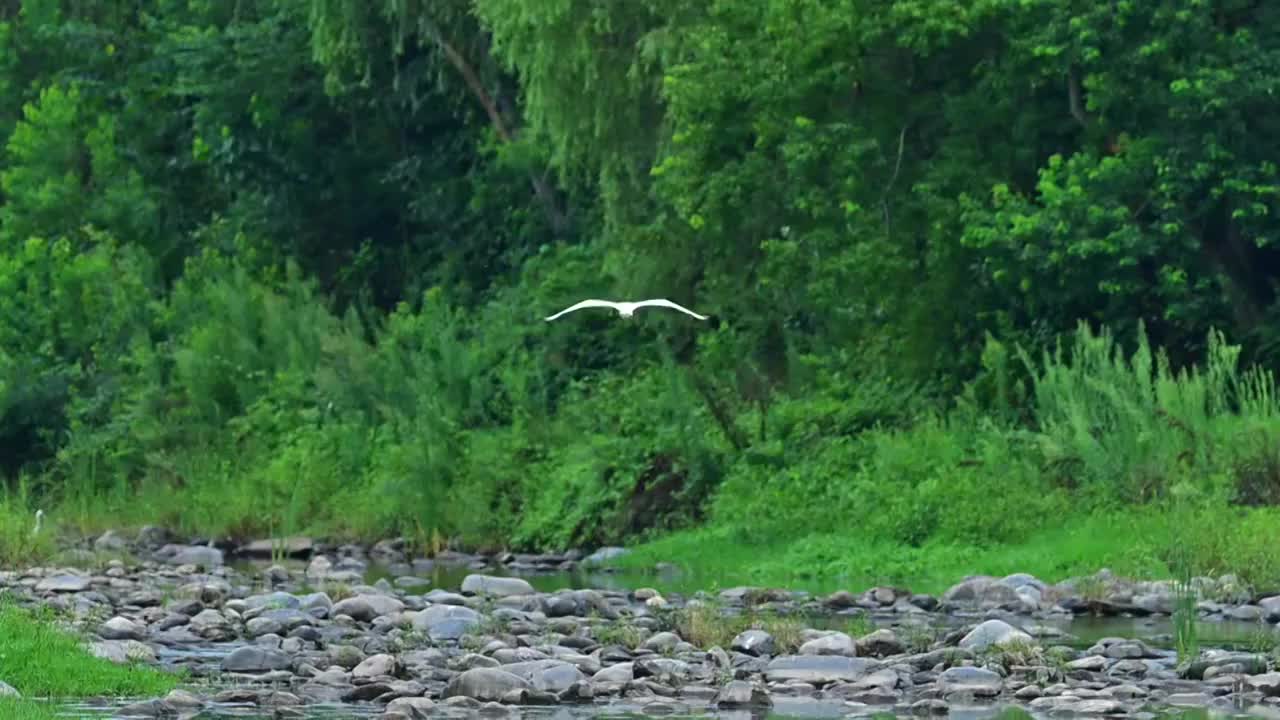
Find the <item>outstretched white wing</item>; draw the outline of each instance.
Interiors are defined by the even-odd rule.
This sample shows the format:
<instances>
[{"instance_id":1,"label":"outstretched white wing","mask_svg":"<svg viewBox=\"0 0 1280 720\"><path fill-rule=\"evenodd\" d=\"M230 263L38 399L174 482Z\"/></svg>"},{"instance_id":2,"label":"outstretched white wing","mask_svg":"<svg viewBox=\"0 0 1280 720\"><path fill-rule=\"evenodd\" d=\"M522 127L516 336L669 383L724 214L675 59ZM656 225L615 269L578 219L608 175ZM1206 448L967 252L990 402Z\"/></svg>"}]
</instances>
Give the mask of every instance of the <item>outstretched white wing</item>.
<instances>
[{"instance_id":1,"label":"outstretched white wing","mask_svg":"<svg viewBox=\"0 0 1280 720\"><path fill-rule=\"evenodd\" d=\"M708 316L701 315L696 313L673 302L666 299L651 299L635 303L636 307L654 306L659 307L664 307L680 311L701 320L707 320Z\"/></svg>"},{"instance_id":2,"label":"outstretched white wing","mask_svg":"<svg viewBox=\"0 0 1280 720\"><path fill-rule=\"evenodd\" d=\"M615 310L619 310L619 305L613 302L595 299L587 299L569 307L551 316L545 318L546 321L551 321L565 314L581 309L593 307L607 307Z\"/></svg>"}]
</instances>

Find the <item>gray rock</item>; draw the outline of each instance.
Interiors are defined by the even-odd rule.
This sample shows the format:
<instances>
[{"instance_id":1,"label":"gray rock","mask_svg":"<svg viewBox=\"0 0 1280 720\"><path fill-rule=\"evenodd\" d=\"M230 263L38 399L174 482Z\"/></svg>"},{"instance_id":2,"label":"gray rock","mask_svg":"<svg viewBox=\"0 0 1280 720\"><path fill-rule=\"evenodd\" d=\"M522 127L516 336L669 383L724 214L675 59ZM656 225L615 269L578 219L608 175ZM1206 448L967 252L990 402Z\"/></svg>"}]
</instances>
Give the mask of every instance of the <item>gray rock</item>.
<instances>
[{"instance_id":1,"label":"gray rock","mask_svg":"<svg viewBox=\"0 0 1280 720\"><path fill-rule=\"evenodd\" d=\"M1014 695L1016 699L1026 702L1039 698L1043 695L1043 689L1037 685L1027 685L1015 691Z\"/></svg>"},{"instance_id":2,"label":"gray rock","mask_svg":"<svg viewBox=\"0 0 1280 720\"><path fill-rule=\"evenodd\" d=\"M1030 585L1024 585L1017 588L1015 592L1022 610L1029 612L1033 612L1039 608L1043 599L1043 594L1041 590L1034 586Z\"/></svg>"},{"instance_id":3,"label":"gray rock","mask_svg":"<svg viewBox=\"0 0 1280 720\"><path fill-rule=\"evenodd\" d=\"M1041 592L1045 591L1048 587L1046 583L1037 578L1033 575L1025 573L1016 573L1001 578L998 582L1015 590L1019 590L1023 588L1029 587Z\"/></svg>"},{"instance_id":4,"label":"gray rock","mask_svg":"<svg viewBox=\"0 0 1280 720\"><path fill-rule=\"evenodd\" d=\"M1136 699L1146 697L1149 693L1144 689L1127 683L1121 685L1110 687L1105 690L1110 696L1119 699Z\"/></svg>"},{"instance_id":5,"label":"gray rock","mask_svg":"<svg viewBox=\"0 0 1280 720\"><path fill-rule=\"evenodd\" d=\"M1280 672L1272 672L1263 674L1250 676L1245 679L1245 683L1253 690L1260 692L1267 697L1280 697Z\"/></svg>"},{"instance_id":6,"label":"gray rock","mask_svg":"<svg viewBox=\"0 0 1280 720\"><path fill-rule=\"evenodd\" d=\"M393 700L388 704L384 711L383 717L392 720L425 720L431 717L434 704L428 697L401 697Z\"/></svg>"},{"instance_id":7,"label":"gray rock","mask_svg":"<svg viewBox=\"0 0 1280 720\"><path fill-rule=\"evenodd\" d=\"M290 632L299 627L313 625L315 621L312 615L297 609L286 609L268 610L252 620L266 620L281 626L285 632Z\"/></svg>"},{"instance_id":8,"label":"gray rock","mask_svg":"<svg viewBox=\"0 0 1280 720\"><path fill-rule=\"evenodd\" d=\"M1106 669L1109 663L1108 659L1101 655L1090 655L1068 662L1066 666L1068 670L1082 670L1095 672L1099 672Z\"/></svg>"},{"instance_id":9,"label":"gray rock","mask_svg":"<svg viewBox=\"0 0 1280 720\"><path fill-rule=\"evenodd\" d=\"M347 644L337 644L328 646L326 654L328 663L347 670L352 670L365 659L364 653L357 647ZM340 682L346 682L346 677L341 677Z\"/></svg>"},{"instance_id":10,"label":"gray rock","mask_svg":"<svg viewBox=\"0 0 1280 720\"><path fill-rule=\"evenodd\" d=\"M1266 656L1253 653L1210 649L1203 652L1201 656L1191 662L1186 672L1186 677L1193 679L1204 679L1208 668L1230 666L1239 666L1241 673L1252 675L1261 674L1268 671L1268 662Z\"/></svg>"},{"instance_id":11,"label":"gray rock","mask_svg":"<svg viewBox=\"0 0 1280 720\"><path fill-rule=\"evenodd\" d=\"M558 693L566 691L576 683L586 679L585 675L574 665L560 660L549 659L505 665L501 666L502 670L526 680L534 690Z\"/></svg>"},{"instance_id":12,"label":"gray rock","mask_svg":"<svg viewBox=\"0 0 1280 720\"><path fill-rule=\"evenodd\" d=\"M493 658L503 664L513 664L532 661L550 659L550 656L542 652L532 648L509 648L503 647L493 651L492 656Z\"/></svg>"},{"instance_id":13,"label":"gray rock","mask_svg":"<svg viewBox=\"0 0 1280 720\"><path fill-rule=\"evenodd\" d=\"M622 547L611 547L599 548L582 560L582 564L586 566L595 566L608 565L612 561L629 554L631 551Z\"/></svg>"},{"instance_id":14,"label":"gray rock","mask_svg":"<svg viewBox=\"0 0 1280 720\"><path fill-rule=\"evenodd\" d=\"M1031 700L1028 704L1029 709L1042 713L1055 713L1070 714L1081 701L1079 697L1072 696L1050 695Z\"/></svg>"},{"instance_id":15,"label":"gray rock","mask_svg":"<svg viewBox=\"0 0 1280 720\"><path fill-rule=\"evenodd\" d=\"M823 600L824 604L836 609L845 609L857 606L857 599L848 591L841 590L834 592Z\"/></svg>"},{"instance_id":16,"label":"gray rock","mask_svg":"<svg viewBox=\"0 0 1280 720\"><path fill-rule=\"evenodd\" d=\"M35 586L36 591L41 592L74 593L86 591L90 586L90 577L67 573L62 573L43 578Z\"/></svg>"},{"instance_id":17,"label":"gray rock","mask_svg":"<svg viewBox=\"0 0 1280 720\"><path fill-rule=\"evenodd\" d=\"M690 675L690 667L688 663L677 659L665 658L644 658L634 662L636 677L654 676L660 678L673 678L677 680L682 680Z\"/></svg>"},{"instance_id":18,"label":"gray rock","mask_svg":"<svg viewBox=\"0 0 1280 720\"><path fill-rule=\"evenodd\" d=\"M466 607L451 605L433 605L415 615L412 621L414 629L427 633L432 640L458 640L469 630L481 622L481 616L475 611Z\"/></svg>"},{"instance_id":19,"label":"gray rock","mask_svg":"<svg viewBox=\"0 0 1280 720\"><path fill-rule=\"evenodd\" d=\"M716 706L721 708L744 707L750 706L757 707L769 707L773 704L768 692L764 689L752 683L741 680L736 680L730 682L723 687L715 698Z\"/></svg>"},{"instance_id":20,"label":"gray rock","mask_svg":"<svg viewBox=\"0 0 1280 720\"><path fill-rule=\"evenodd\" d=\"M253 557L272 558L278 551L287 556L307 556L314 550L314 543L310 538L298 536L279 539L268 538L252 541L239 549L240 553Z\"/></svg>"},{"instance_id":21,"label":"gray rock","mask_svg":"<svg viewBox=\"0 0 1280 720\"><path fill-rule=\"evenodd\" d=\"M277 619L270 617L255 617L246 622L245 633L248 638L255 638L270 634L280 635L286 632L284 625Z\"/></svg>"},{"instance_id":22,"label":"gray rock","mask_svg":"<svg viewBox=\"0 0 1280 720\"><path fill-rule=\"evenodd\" d=\"M570 592L562 592L544 598L544 611L548 617L567 617L577 615L579 611L579 604L577 598Z\"/></svg>"},{"instance_id":23,"label":"gray rock","mask_svg":"<svg viewBox=\"0 0 1280 720\"><path fill-rule=\"evenodd\" d=\"M1262 606L1256 605L1241 605L1231 608L1227 613L1228 617L1237 620L1252 622L1256 622L1261 620L1266 617L1268 613Z\"/></svg>"},{"instance_id":24,"label":"gray rock","mask_svg":"<svg viewBox=\"0 0 1280 720\"><path fill-rule=\"evenodd\" d=\"M1194 707L1198 708L1210 705L1212 701L1209 695L1205 693L1196 693L1189 692L1185 693L1174 693L1169 695L1164 698L1164 703L1171 706L1178 707Z\"/></svg>"},{"instance_id":25,"label":"gray rock","mask_svg":"<svg viewBox=\"0 0 1280 720\"><path fill-rule=\"evenodd\" d=\"M791 655L778 657L769 662L765 670L766 679L771 682L804 682L821 685L837 682L855 682L877 667L873 662L863 658L834 656Z\"/></svg>"},{"instance_id":26,"label":"gray rock","mask_svg":"<svg viewBox=\"0 0 1280 720\"><path fill-rule=\"evenodd\" d=\"M1106 657L1116 659L1137 659L1158 657L1157 653L1140 641L1136 640L1125 640L1108 645L1103 653Z\"/></svg>"},{"instance_id":27,"label":"gray rock","mask_svg":"<svg viewBox=\"0 0 1280 720\"><path fill-rule=\"evenodd\" d=\"M137 537L137 543L146 548L157 548L162 546L170 540L170 533L165 529L160 527L147 525L140 528Z\"/></svg>"},{"instance_id":28,"label":"gray rock","mask_svg":"<svg viewBox=\"0 0 1280 720\"><path fill-rule=\"evenodd\" d=\"M857 682L840 686L842 690L857 693L873 691L879 694L892 694L899 684L901 679L893 668L884 668L871 673Z\"/></svg>"},{"instance_id":29,"label":"gray rock","mask_svg":"<svg viewBox=\"0 0 1280 720\"><path fill-rule=\"evenodd\" d=\"M524 679L502 669L492 668L475 668L458 674L449 681L442 694L443 699L463 697L481 701L499 701L508 693L514 690L532 690L530 683Z\"/></svg>"},{"instance_id":30,"label":"gray rock","mask_svg":"<svg viewBox=\"0 0 1280 720\"><path fill-rule=\"evenodd\" d=\"M597 683L628 683L634 680L634 666L632 662L622 662L602 669L593 675L592 682Z\"/></svg>"},{"instance_id":31,"label":"gray rock","mask_svg":"<svg viewBox=\"0 0 1280 720\"><path fill-rule=\"evenodd\" d=\"M800 655L828 655L847 656L851 657L857 654L855 643L849 635L841 632L834 632L806 642L799 648Z\"/></svg>"},{"instance_id":32,"label":"gray rock","mask_svg":"<svg viewBox=\"0 0 1280 720\"><path fill-rule=\"evenodd\" d=\"M163 699L152 699L145 701L130 703L115 710L119 717L160 718L168 718L176 715L176 709L171 706Z\"/></svg>"},{"instance_id":33,"label":"gray rock","mask_svg":"<svg viewBox=\"0 0 1280 720\"><path fill-rule=\"evenodd\" d=\"M998 607L1015 606L1019 604L1020 598L1018 592L1013 588L999 582L994 582L985 586L979 594L980 605L984 607Z\"/></svg>"},{"instance_id":34,"label":"gray rock","mask_svg":"<svg viewBox=\"0 0 1280 720\"><path fill-rule=\"evenodd\" d=\"M404 603L396 598L384 595L372 594L360 594L335 603L330 610L330 616L346 615L363 622L371 622L378 617L404 611L405 607Z\"/></svg>"},{"instance_id":35,"label":"gray rock","mask_svg":"<svg viewBox=\"0 0 1280 720\"><path fill-rule=\"evenodd\" d=\"M1172 592L1165 591L1146 593L1135 595L1132 600L1132 604L1146 612L1156 614L1173 614L1175 607L1175 598Z\"/></svg>"},{"instance_id":36,"label":"gray rock","mask_svg":"<svg viewBox=\"0 0 1280 720\"><path fill-rule=\"evenodd\" d=\"M328 577L332 570L333 565L331 560L327 557L323 555L317 555L312 557L304 573L306 577L312 580L322 580Z\"/></svg>"},{"instance_id":37,"label":"gray rock","mask_svg":"<svg viewBox=\"0 0 1280 720\"><path fill-rule=\"evenodd\" d=\"M640 647L646 650L650 650L659 653L666 653L673 652L683 641L679 636L672 632L660 632L650 637L641 643Z\"/></svg>"},{"instance_id":38,"label":"gray rock","mask_svg":"<svg viewBox=\"0 0 1280 720\"><path fill-rule=\"evenodd\" d=\"M1280 596L1270 596L1259 600L1258 604L1264 611L1266 620L1273 623L1280 621Z\"/></svg>"},{"instance_id":39,"label":"gray rock","mask_svg":"<svg viewBox=\"0 0 1280 720\"><path fill-rule=\"evenodd\" d=\"M893 631L888 629L879 629L859 639L856 645L858 655L877 657L884 657L905 652L905 646Z\"/></svg>"},{"instance_id":40,"label":"gray rock","mask_svg":"<svg viewBox=\"0 0 1280 720\"><path fill-rule=\"evenodd\" d=\"M1102 698L1095 698L1083 700L1074 706L1073 711L1078 714L1085 715L1116 715L1127 714L1125 707L1120 703L1114 700Z\"/></svg>"},{"instance_id":41,"label":"gray rock","mask_svg":"<svg viewBox=\"0 0 1280 720\"><path fill-rule=\"evenodd\" d=\"M193 632L209 640L227 640L233 638L235 634L230 622L222 613L212 609L206 609L191 618L189 625Z\"/></svg>"},{"instance_id":42,"label":"gray rock","mask_svg":"<svg viewBox=\"0 0 1280 720\"><path fill-rule=\"evenodd\" d=\"M1033 643L1032 636L1014 627L1003 621L994 619L983 622L962 638L958 644L962 648L973 650L982 650L994 646L1001 646L1013 643Z\"/></svg>"},{"instance_id":43,"label":"gray rock","mask_svg":"<svg viewBox=\"0 0 1280 720\"><path fill-rule=\"evenodd\" d=\"M247 610L257 610L265 608L282 609L299 609L303 606L301 599L297 596L287 592L278 591L269 593L254 595L246 598L242 601Z\"/></svg>"},{"instance_id":44,"label":"gray rock","mask_svg":"<svg viewBox=\"0 0 1280 720\"><path fill-rule=\"evenodd\" d=\"M250 673L262 673L278 670L288 670L292 665L291 657L281 651L268 648L252 646L244 646L237 648L225 657L221 664L222 670L227 672Z\"/></svg>"},{"instance_id":45,"label":"gray rock","mask_svg":"<svg viewBox=\"0 0 1280 720\"><path fill-rule=\"evenodd\" d=\"M914 702L910 708L913 715L947 715L951 707L943 700L935 698L926 698Z\"/></svg>"},{"instance_id":46,"label":"gray rock","mask_svg":"<svg viewBox=\"0 0 1280 720\"><path fill-rule=\"evenodd\" d=\"M188 691L180 689L174 689L164 698L164 702L172 707L180 709L190 709L202 707L205 703L199 697Z\"/></svg>"},{"instance_id":47,"label":"gray rock","mask_svg":"<svg viewBox=\"0 0 1280 720\"><path fill-rule=\"evenodd\" d=\"M299 596L300 606L301 610L313 616L321 618L325 618L330 616L333 605L333 601L327 593L323 592L315 592Z\"/></svg>"},{"instance_id":48,"label":"gray rock","mask_svg":"<svg viewBox=\"0 0 1280 720\"><path fill-rule=\"evenodd\" d=\"M153 663L157 661L156 652L150 646L135 640L105 640L100 642L91 642L88 647L90 654L117 664L128 664L137 662L148 663Z\"/></svg>"},{"instance_id":49,"label":"gray rock","mask_svg":"<svg viewBox=\"0 0 1280 720\"><path fill-rule=\"evenodd\" d=\"M389 654L382 653L368 657L354 667L351 673L353 678L372 678L384 676L396 676L398 669L398 663L395 657Z\"/></svg>"},{"instance_id":50,"label":"gray rock","mask_svg":"<svg viewBox=\"0 0 1280 720\"><path fill-rule=\"evenodd\" d=\"M208 569L218 567L224 564L223 552L215 547L201 546L186 546L177 549L167 562L172 565L194 565Z\"/></svg>"},{"instance_id":51,"label":"gray rock","mask_svg":"<svg viewBox=\"0 0 1280 720\"><path fill-rule=\"evenodd\" d=\"M1003 687L1003 680L1000 675L990 670L969 666L956 666L948 669L941 674L938 683L940 689L947 694L958 692L971 694L976 697L990 697L998 695Z\"/></svg>"},{"instance_id":52,"label":"gray rock","mask_svg":"<svg viewBox=\"0 0 1280 720\"><path fill-rule=\"evenodd\" d=\"M98 633L102 638L109 640L141 640L145 637L146 627L127 618L117 616L107 621L100 626Z\"/></svg>"},{"instance_id":53,"label":"gray rock","mask_svg":"<svg viewBox=\"0 0 1280 720\"><path fill-rule=\"evenodd\" d=\"M94 549L100 552L120 552L127 548L127 542L125 538L114 530L109 530L105 532L94 541Z\"/></svg>"},{"instance_id":54,"label":"gray rock","mask_svg":"<svg viewBox=\"0 0 1280 720\"><path fill-rule=\"evenodd\" d=\"M983 591L995 582L995 578L988 576L975 576L966 579L948 589L942 596L942 601L946 603L969 604L976 604L982 597Z\"/></svg>"},{"instance_id":55,"label":"gray rock","mask_svg":"<svg viewBox=\"0 0 1280 720\"><path fill-rule=\"evenodd\" d=\"M753 656L772 656L776 651L776 644L774 638L768 633L762 630L751 629L743 632L734 638L731 644L731 649Z\"/></svg>"},{"instance_id":56,"label":"gray rock","mask_svg":"<svg viewBox=\"0 0 1280 720\"><path fill-rule=\"evenodd\" d=\"M534 588L526 581L520 578L491 576L476 574L465 576L460 588L461 592L466 594L483 595L498 597L507 597L537 594Z\"/></svg>"}]
</instances>

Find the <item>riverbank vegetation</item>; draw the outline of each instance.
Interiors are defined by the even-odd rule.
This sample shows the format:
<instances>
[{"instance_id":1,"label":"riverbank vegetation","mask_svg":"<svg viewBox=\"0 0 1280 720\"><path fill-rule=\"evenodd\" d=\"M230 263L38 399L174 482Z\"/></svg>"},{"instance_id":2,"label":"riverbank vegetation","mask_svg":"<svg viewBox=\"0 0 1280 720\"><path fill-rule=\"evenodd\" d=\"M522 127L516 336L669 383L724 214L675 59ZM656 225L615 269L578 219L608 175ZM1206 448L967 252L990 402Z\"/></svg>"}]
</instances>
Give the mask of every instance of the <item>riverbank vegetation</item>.
<instances>
[{"instance_id":1,"label":"riverbank vegetation","mask_svg":"<svg viewBox=\"0 0 1280 720\"><path fill-rule=\"evenodd\" d=\"M1256 4L1205 12L1179 2L1078 14L1066 3L853 2L796 0L535 4L496 0L425 6L378 0L247 0L233 4L132 2L127 10L43 0L0 9L0 462L9 492L0 507L0 547L6 564L54 550L47 535L153 523L204 536L305 533L362 540L402 534L425 552L445 547L540 549L648 543L627 562L663 561L762 578L842 577L923 585L974 572L1032 571L1049 579L1102 566L1168 576L1176 547L1199 572L1235 572L1256 585L1280 584L1274 507L1280 499L1280 442L1273 372L1280 357L1275 146L1280 49L1274 9ZM668 297L714 317L706 322L653 310L624 323L606 312L579 312L548 324L541 317L589 297ZM43 536L29 532L35 508L48 514Z\"/></svg>"},{"instance_id":2,"label":"riverbank vegetation","mask_svg":"<svg viewBox=\"0 0 1280 720\"><path fill-rule=\"evenodd\" d=\"M163 694L177 686L180 677L145 665L120 665L92 655L83 645L75 633L59 627L48 613L35 613L17 605L7 598L0 598L0 677L25 698L54 699L61 700L92 697L134 697ZM18 711L30 713L32 717L44 717L44 710L36 702L14 702Z\"/></svg>"}]
</instances>

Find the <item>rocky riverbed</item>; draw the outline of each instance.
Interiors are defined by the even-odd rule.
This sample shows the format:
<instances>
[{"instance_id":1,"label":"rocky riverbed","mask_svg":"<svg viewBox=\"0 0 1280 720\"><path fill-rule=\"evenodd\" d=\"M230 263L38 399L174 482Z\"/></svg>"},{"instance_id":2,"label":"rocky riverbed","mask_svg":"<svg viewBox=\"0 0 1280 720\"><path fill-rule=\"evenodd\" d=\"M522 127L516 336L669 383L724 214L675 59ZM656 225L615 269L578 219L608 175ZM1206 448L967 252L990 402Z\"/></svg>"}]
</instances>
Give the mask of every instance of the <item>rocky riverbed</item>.
<instances>
[{"instance_id":1,"label":"rocky riverbed","mask_svg":"<svg viewBox=\"0 0 1280 720\"><path fill-rule=\"evenodd\" d=\"M1256 596L1230 577L1196 579L1202 621L1251 627L1234 647L1205 647L1193 661L1180 664L1160 621L1174 611L1174 593L1167 583L1131 582L1104 572L1051 586L1029 575L966 578L938 598L888 586L818 595L749 586L683 596L654 586L623 589L568 587L539 591L521 573L563 572L589 559L585 554L485 557L446 553L429 560L410 558L399 541L370 547L330 546L299 540L277 550L300 559L290 564L228 565L235 556L263 554L263 544L232 548L170 542L164 532L149 527L134 539L110 533L64 558L71 565L0 572L0 587L23 603L54 608L88 635L93 652L118 662L144 662L187 671L191 682L168 696L108 706L119 717L192 717L201 712L260 712L262 717L348 717L419 718L445 714L539 714L558 707L598 713L633 711L649 714L730 713L830 716L955 714L970 709L1016 705L1038 715L1148 716L1174 708L1206 708L1260 716L1280 713L1280 678L1274 653L1280 596ZM1072 631L1099 616L1115 618L1136 632L1088 637ZM464 569L454 586L433 586L431 570L441 565ZM375 582L366 577L374 565L385 570Z\"/></svg>"}]
</instances>

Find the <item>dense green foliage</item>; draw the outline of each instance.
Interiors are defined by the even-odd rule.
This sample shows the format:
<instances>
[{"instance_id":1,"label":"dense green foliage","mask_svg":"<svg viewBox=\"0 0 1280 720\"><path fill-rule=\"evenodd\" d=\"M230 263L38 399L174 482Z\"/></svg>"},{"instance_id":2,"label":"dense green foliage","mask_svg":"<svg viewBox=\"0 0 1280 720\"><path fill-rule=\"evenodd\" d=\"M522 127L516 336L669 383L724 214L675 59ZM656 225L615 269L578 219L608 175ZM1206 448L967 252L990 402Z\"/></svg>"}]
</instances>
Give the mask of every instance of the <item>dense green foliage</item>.
<instances>
[{"instance_id":1,"label":"dense green foliage","mask_svg":"<svg viewBox=\"0 0 1280 720\"><path fill-rule=\"evenodd\" d=\"M1114 547L1036 561L1043 573L1070 573L1097 561L1159 571L1172 545L1194 547L1198 566L1280 580L1264 549L1277 538L1266 508L1280 499L1279 403L1269 371L1280 359L1278 172L1280 9L1256 2L1075 3L932 0L470 1L425 4L396 0L139 0L105 5L39 0L0 6L0 460L12 487L0 533L11 555L37 498L62 528L134 522L240 536L293 530L365 538L401 533L425 544L554 548L669 537L654 549L686 556L707 543L775 551L766 561L821 574L918 577L939 557L955 568L994 545L1015 547L1062 532L1087 545L1100 518L1118 518ZM654 311L625 324L603 312L581 312L547 325L541 317L588 296L667 297L715 315L710 323ZM1173 506L1202 508L1203 522L1169 522Z\"/></svg>"}]
</instances>

